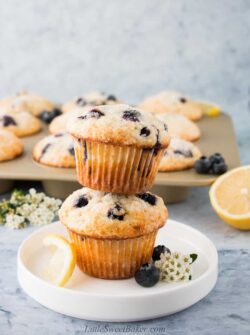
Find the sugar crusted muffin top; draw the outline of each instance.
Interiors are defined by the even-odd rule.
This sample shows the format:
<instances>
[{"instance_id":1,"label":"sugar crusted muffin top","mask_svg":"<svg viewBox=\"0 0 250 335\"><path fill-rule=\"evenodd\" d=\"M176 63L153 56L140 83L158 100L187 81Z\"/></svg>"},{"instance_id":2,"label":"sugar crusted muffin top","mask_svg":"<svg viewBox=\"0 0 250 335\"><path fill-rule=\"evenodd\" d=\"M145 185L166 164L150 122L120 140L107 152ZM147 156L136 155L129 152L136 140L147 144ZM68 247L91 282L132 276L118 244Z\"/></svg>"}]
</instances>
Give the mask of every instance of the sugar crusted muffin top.
<instances>
[{"instance_id":1,"label":"sugar crusted muffin top","mask_svg":"<svg viewBox=\"0 0 250 335\"><path fill-rule=\"evenodd\" d=\"M75 167L75 160L73 143L72 139L70 135L66 133L58 133L56 134L47 136L37 143L34 148L33 152L33 156L34 160L42 164L50 166L66 168L71 168Z\"/></svg>"},{"instance_id":2,"label":"sugar crusted muffin top","mask_svg":"<svg viewBox=\"0 0 250 335\"><path fill-rule=\"evenodd\" d=\"M79 96L70 101L66 103L62 106L62 111L67 113L77 107L93 106L106 105L110 105L114 104L121 103L117 98L115 95L98 92L93 92L80 96Z\"/></svg>"},{"instance_id":3,"label":"sugar crusted muffin top","mask_svg":"<svg viewBox=\"0 0 250 335\"><path fill-rule=\"evenodd\" d=\"M27 91L23 91L21 92L20 92L15 95L4 98L0 100L0 110L5 110L5 108L11 108L13 112L14 111L17 112L22 111L26 111L31 113L36 116L37 116L44 111L51 111L55 108L54 104L43 97L33 93L28 93Z\"/></svg>"},{"instance_id":4,"label":"sugar crusted muffin top","mask_svg":"<svg viewBox=\"0 0 250 335\"><path fill-rule=\"evenodd\" d=\"M69 121L68 130L74 137L105 143L108 143L116 145L133 145L144 148L159 148L168 146L170 138L166 124L150 113L142 111L134 107L124 104L118 104L110 106L103 106L92 107L84 110L81 115L74 117Z\"/></svg>"},{"instance_id":5,"label":"sugar crusted muffin top","mask_svg":"<svg viewBox=\"0 0 250 335\"><path fill-rule=\"evenodd\" d=\"M182 170L190 168L194 166L196 160L201 156L201 152L197 146L190 142L176 137L171 138L169 147L165 151L159 167L159 171L175 171Z\"/></svg>"},{"instance_id":6,"label":"sugar crusted muffin top","mask_svg":"<svg viewBox=\"0 0 250 335\"><path fill-rule=\"evenodd\" d=\"M179 137L182 139L189 141L194 141L200 138L200 130L196 123L190 120L185 116L181 114L166 112L167 113L162 113L156 114L158 118L167 124L170 136L173 137Z\"/></svg>"},{"instance_id":7,"label":"sugar crusted muffin top","mask_svg":"<svg viewBox=\"0 0 250 335\"><path fill-rule=\"evenodd\" d=\"M131 195L129 196L92 190L85 187L76 191L67 198L63 204L59 212L60 221L71 230L77 233L87 236L97 238L117 239L124 238L133 238L148 234L163 226L168 216L167 210L162 199L148 192L138 195Z\"/></svg>"},{"instance_id":8,"label":"sugar crusted muffin top","mask_svg":"<svg viewBox=\"0 0 250 335\"><path fill-rule=\"evenodd\" d=\"M31 135L40 131L41 127L41 123L38 119L28 112L26 111L14 112L9 108L7 108L4 113L0 111L0 128L3 128L11 132L20 137L27 136Z\"/></svg>"}]
</instances>

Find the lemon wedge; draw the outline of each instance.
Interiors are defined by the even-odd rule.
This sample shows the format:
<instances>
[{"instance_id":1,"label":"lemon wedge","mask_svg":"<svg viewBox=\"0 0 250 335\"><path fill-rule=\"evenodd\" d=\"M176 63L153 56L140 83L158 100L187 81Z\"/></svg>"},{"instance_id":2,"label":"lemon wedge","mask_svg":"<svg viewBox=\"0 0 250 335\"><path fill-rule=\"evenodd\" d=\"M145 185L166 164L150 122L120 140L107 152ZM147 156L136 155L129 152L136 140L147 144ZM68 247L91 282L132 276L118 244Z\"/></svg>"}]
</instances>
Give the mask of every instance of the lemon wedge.
<instances>
[{"instance_id":1,"label":"lemon wedge","mask_svg":"<svg viewBox=\"0 0 250 335\"><path fill-rule=\"evenodd\" d=\"M60 235L56 234L48 234L43 240L43 244L48 248L50 248L51 256L43 271L43 278L48 281L58 286L63 286L67 283L71 276L74 270L76 263L76 254L74 246L67 239Z\"/></svg>"},{"instance_id":2,"label":"lemon wedge","mask_svg":"<svg viewBox=\"0 0 250 335\"><path fill-rule=\"evenodd\" d=\"M199 104L201 107L203 111L204 115L211 116L218 116L221 112L221 111L220 107L209 103L203 102L199 103Z\"/></svg>"},{"instance_id":3,"label":"lemon wedge","mask_svg":"<svg viewBox=\"0 0 250 335\"><path fill-rule=\"evenodd\" d=\"M216 180L210 189L209 193L210 199L212 206L222 220L238 229L245 230L250 230L250 165L247 166L243 166L232 170L223 175Z\"/></svg>"}]
</instances>

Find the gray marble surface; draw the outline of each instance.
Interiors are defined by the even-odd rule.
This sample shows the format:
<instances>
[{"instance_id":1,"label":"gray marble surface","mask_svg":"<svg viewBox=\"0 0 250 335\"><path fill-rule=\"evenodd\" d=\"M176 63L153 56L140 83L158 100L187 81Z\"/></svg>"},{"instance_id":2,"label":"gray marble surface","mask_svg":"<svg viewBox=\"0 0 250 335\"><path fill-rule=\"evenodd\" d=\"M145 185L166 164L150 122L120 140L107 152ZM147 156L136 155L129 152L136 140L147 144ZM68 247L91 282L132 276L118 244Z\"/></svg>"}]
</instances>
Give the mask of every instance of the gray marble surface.
<instances>
[{"instance_id":1,"label":"gray marble surface","mask_svg":"<svg viewBox=\"0 0 250 335\"><path fill-rule=\"evenodd\" d=\"M25 88L42 94L56 101L64 101L76 95L97 89L112 93L129 102L136 102L145 96L163 89L178 89L197 98L216 102L232 116L236 130L242 163L250 164L249 100L250 96L250 46L249 42L250 26L250 2L246 0L188 0L167 1L163 0L95 0L25 1L11 0L0 2L0 43L1 47L0 62L0 97ZM129 324L130 328L124 329L125 324L96 323L63 316L46 309L25 295L19 287L16 276L16 254L19 243L34 229L30 228L20 231L12 231L0 226L0 335L67 334L101 333L138 334L183 334L246 335L250 333L250 303L249 280L250 232L240 232L224 224L214 213L210 206L207 188L193 190L188 200L184 203L169 206L171 218L183 221L200 230L213 240L219 251L220 270L218 282L214 290L203 300L189 309L172 316L151 321Z\"/></svg>"}]
</instances>

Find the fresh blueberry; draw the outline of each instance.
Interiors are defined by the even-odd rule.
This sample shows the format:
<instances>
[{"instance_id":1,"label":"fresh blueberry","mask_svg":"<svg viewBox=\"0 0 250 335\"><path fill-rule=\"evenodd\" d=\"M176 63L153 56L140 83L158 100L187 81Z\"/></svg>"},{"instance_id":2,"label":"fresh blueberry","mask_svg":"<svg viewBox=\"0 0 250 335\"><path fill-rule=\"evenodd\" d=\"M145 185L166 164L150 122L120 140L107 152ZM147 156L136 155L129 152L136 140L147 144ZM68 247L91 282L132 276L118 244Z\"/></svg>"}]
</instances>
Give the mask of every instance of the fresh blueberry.
<instances>
[{"instance_id":1,"label":"fresh blueberry","mask_svg":"<svg viewBox=\"0 0 250 335\"><path fill-rule=\"evenodd\" d=\"M124 208L118 203L117 202L113 208L108 210L107 216L109 219L123 221L124 219L124 217L126 213Z\"/></svg>"},{"instance_id":2,"label":"fresh blueberry","mask_svg":"<svg viewBox=\"0 0 250 335\"><path fill-rule=\"evenodd\" d=\"M196 160L195 165L196 166L194 166L197 173L202 174L208 174L210 170L211 166L211 161L205 156L201 156L200 159Z\"/></svg>"},{"instance_id":3,"label":"fresh blueberry","mask_svg":"<svg viewBox=\"0 0 250 335\"><path fill-rule=\"evenodd\" d=\"M139 198L153 206L156 205L157 198L152 194L148 192L145 193L136 195L138 196L136 197L140 197Z\"/></svg>"},{"instance_id":4,"label":"fresh blueberry","mask_svg":"<svg viewBox=\"0 0 250 335\"><path fill-rule=\"evenodd\" d=\"M160 278L160 270L157 268L156 268L154 264L150 263L145 263L136 271L135 275L135 279L138 284L144 287L151 287L155 285L156 285Z\"/></svg>"},{"instance_id":5,"label":"fresh blueberry","mask_svg":"<svg viewBox=\"0 0 250 335\"><path fill-rule=\"evenodd\" d=\"M87 104L84 98L80 97L78 99L77 97L76 104L81 107L82 107L86 105Z\"/></svg>"},{"instance_id":6,"label":"fresh blueberry","mask_svg":"<svg viewBox=\"0 0 250 335\"><path fill-rule=\"evenodd\" d=\"M186 103L187 101L187 99L183 97L182 97L178 100L182 103Z\"/></svg>"},{"instance_id":7,"label":"fresh blueberry","mask_svg":"<svg viewBox=\"0 0 250 335\"><path fill-rule=\"evenodd\" d=\"M115 95L111 95L113 94L107 96L107 100L114 101L114 102L117 101L117 97L116 99Z\"/></svg>"},{"instance_id":8,"label":"fresh blueberry","mask_svg":"<svg viewBox=\"0 0 250 335\"><path fill-rule=\"evenodd\" d=\"M167 124L164 123L164 130L167 131L168 131L168 128Z\"/></svg>"},{"instance_id":9,"label":"fresh blueberry","mask_svg":"<svg viewBox=\"0 0 250 335\"><path fill-rule=\"evenodd\" d=\"M155 247L154 248L152 256L153 261L161 260L160 259L160 255L166 252L167 253L171 254L171 253L170 249L163 245L159 245Z\"/></svg>"},{"instance_id":10,"label":"fresh blueberry","mask_svg":"<svg viewBox=\"0 0 250 335\"><path fill-rule=\"evenodd\" d=\"M211 164L212 165L215 163L224 163L225 161L221 154L220 153L216 153L214 154L209 157Z\"/></svg>"},{"instance_id":11,"label":"fresh blueberry","mask_svg":"<svg viewBox=\"0 0 250 335\"><path fill-rule=\"evenodd\" d=\"M150 131L147 127L143 127L140 132L140 136L144 137L148 137L150 135Z\"/></svg>"},{"instance_id":12,"label":"fresh blueberry","mask_svg":"<svg viewBox=\"0 0 250 335\"><path fill-rule=\"evenodd\" d=\"M77 117L80 119L87 119L92 118L99 119L100 117L106 115L98 109L97 108L93 108L95 109L92 109L84 115L82 116Z\"/></svg>"},{"instance_id":13,"label":"fresh blueberry","mask_svg":"<svg viewBox=\"0 0 250 335\"><path fill-rule=\"evenodd\" d=\"M7 115L3 115L1 119L3 126L3 127L7 127L12 125L16 126L17 124L15 120L11 117Z\"/></svg>"},{"instance_id":14,"label":"fresh blueberry","mask_svg":"<svg viewBox=\"0 0 250 335\"><path fill-rule=\"evenodd\" d=\"M141 115L141 113L139 111L135 110L126 110L128 111L124 111L123 114L122 118L126 120L134 122L138 122L140 121L139 118Z\"/></svg>"},{"instance_id":15,"label":"fresh blueberry","mask_svg":"<svg viewBox=\"0 0 250 335\"><path fill-rule=\"evenodd\" d=\"M47 124L51 123L54 118L62 114L61 110L57 108L56 108L52 111L44 111L39 114L39 118L44 122Z\"/></svg>"},{"instance_id":16,"label":"fresh blueberry","mask_svg":"<svg viewBox=\"0 0 250 335\"><path fill-rule=\"evenodd\" d=\"M88 200L85 195L83 195L79 197L74 205L74 207L80 208L83 207L87 206L89 201Z\"/></svg>"},{"instance_id":17,"label":"fresh blueberry","mask_svg":"<svg viewBox=\"0 0 250 335\"><path fill-rule=\"evenodd\" d=\"M223 162L218 162L220 163L215 162L214 164L213 162L212 169L212 173L216 175L220 175L224 173L228 170L228 166Z\"/></svg>"}]
</instances>

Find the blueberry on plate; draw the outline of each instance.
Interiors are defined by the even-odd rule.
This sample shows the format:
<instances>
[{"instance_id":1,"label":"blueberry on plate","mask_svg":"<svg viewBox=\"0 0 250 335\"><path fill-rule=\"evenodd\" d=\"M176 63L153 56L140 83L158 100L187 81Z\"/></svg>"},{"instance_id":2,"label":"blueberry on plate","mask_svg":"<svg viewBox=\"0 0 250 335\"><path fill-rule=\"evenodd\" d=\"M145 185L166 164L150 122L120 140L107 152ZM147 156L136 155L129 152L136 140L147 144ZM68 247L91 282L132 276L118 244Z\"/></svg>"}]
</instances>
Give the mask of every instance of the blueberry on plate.
<instances>
[{"instance_id":1,"label":"blueberry on plate","mask_svg":"<svg viewBox=\"0 0 250 335\"><path fill-rule=\"evenodd\" d=\"M216 175L220 175L226 172L228 168L226 164L223 162L218 162L220 163L215 162L214 164L213 162L212 169L212 173Z\"/></svg>"},{"instance_id":2,"label":"blueberry on plate","mask_svg":"<svg viewBox=\"0 0 250 335\"><path fill-rule=\"evenodd\" d=\"M166 252L170 254L171 254L171 253L170 249L163 245L159 245L155 247L154 248L152 256L153 261L155 261L160 260L160 256L161 254Z\"/></svg>"},{"instance_id":3,"label":"blueberry on plate","mask_svg":"<svg viewBox=\"0 0 250 335\"><path fill-rule=\"evenodd\" d=\"M216 153L212 155L209 157L210 163L211 161L211 165L213 165L215 163L224 163L225 161L221 154L220 153Z\"/></svg>"},{"instance_id":4,"label":"blueberry on plate","mask_svg":"<svg viewBox=\"0 0 250 335\"><path fill-rule=\"evenodd\" d=\"M135 275L135 279L138 284L144 287L151 287L153 286L159 281L160 277L160 271L158 268L157 269L153 263L145 263L136 271Z\"/></svg>"},{"instance_id":5,"label":"blueberry on plate","mask_svg":"<svg viewBox=\"0 0 250 335\"><path fill-rule=\"evenodd\" d=\"M208 174L210 171L211 166L211 162L210 159L205 156L201 156L200 159L196 160L195 165L194 167L197 173L202 174Z\"/></svg>"}]
</instances>

